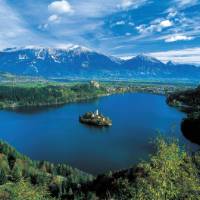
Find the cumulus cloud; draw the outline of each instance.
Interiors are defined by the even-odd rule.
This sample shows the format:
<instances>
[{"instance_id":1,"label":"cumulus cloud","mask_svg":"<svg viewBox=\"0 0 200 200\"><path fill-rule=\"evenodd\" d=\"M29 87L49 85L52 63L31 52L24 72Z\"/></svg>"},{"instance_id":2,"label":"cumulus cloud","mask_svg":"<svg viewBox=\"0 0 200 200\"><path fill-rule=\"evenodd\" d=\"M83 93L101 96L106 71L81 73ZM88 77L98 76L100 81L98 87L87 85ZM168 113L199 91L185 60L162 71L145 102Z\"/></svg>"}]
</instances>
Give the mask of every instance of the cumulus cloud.
<instances>
[{"instance_id":1,"label":"cumulus cloud","mask_svg":"<svg viewBox=\"0 0 200 200\"><path fill-rule=\"evenodd\" d=\"M48 19L48 21L51 23L59 23L61 19L60 16L59 16L55 14L51 15Z\"/></svg>"},{"instance_id":2,"label":"cumulus cloud","mask_svg":"<svg viewBox=\"0 0 200 200\"><path fill-rule=\"evenodd\" d=\"M49 11L55 14L61 14L72 13L73 11L72 7L69 3L69 2L65 0L60 0L62 1L55 1L48 5L48 7Z\"/></svg>"},{"instance_id":3,"label":"cumulus cloud","mask_svg":"<svg viewBox=\"0 0 200 200\"><path fill-rule=\"evenodd\" d=\"M160 26L165 27L169 27L173 25L173 23L169 20L164 20L160 22Z\"/></svg>"},{"instance_id":4,"label":"cumulus cloud","mask_svg":"<svg viewBox=\"0 0 200 200\"><path fill-rule=\"evenodd\" d=\"M188 41L193 39L193 37L184 35L174 35L167 37L165 40L165 42L169 42L184 41Z\"/></svg>"},{"instance_id":5,"label":"cumulus cloud","mask_svg":"<svg viewBox=\"0 0 200 200\"><path fill-rule=\"evenodd\" d=\"M157 47L157 51L164 48L175 48L177 44L180 48L189 45L197 46L198 40L194 38L200 38L200 16L198 11L198 7L187 9L183 9L196 4L197 0L171 0L162 2L151 0L49 0L41 1L35 6L35 0L23 0L19 1L0 0L0 21L1 25L0 32L0 44L5 43L14 44L19 43L34 44L33 39L35 42L48 44L61 43L73 43L88 46L95 49L101 50L107 53L118 55L127 55L127 53L131 55L136 52L149 51ZM116 25L121 26L115 29L111 27ZM161 41L166 42L163 47ZM159 5L159 9L153 9ZM175 41L183 41L176 44ZM2 6L6 4L9 6Z\"/></svg>"},{"instance_id":6,"label":"cumulus cloud","mask_svg":"<svg viewBox=\"0 0 200 200\"><path fill-rule=\"evenodd\" d=\"M48 5L48 9L51 14L48 18L47 22L44 24L39 26L39 29L42 30L47 30L48 27L49 29L49 25L59 24L62 20L65 14L71 14L75 11L72 8L71 4L68 1L64 0L57 0L59 1L55 1Z\"/></svg>"},{"instance_id":7,"label":"cumulus cloud","mask_svg":"<svg viewBox=\"0 0 200 200\"><path fill-rule=\"evenodd\" d=\"M160 32L165 28L167 28L173 26L173 22L169 20L157 19L156 19L151 22L149 23L151 24L142 24L136 27L136 30L141 34L146 34L156 32Z\"/></svg>"}]
</instances>

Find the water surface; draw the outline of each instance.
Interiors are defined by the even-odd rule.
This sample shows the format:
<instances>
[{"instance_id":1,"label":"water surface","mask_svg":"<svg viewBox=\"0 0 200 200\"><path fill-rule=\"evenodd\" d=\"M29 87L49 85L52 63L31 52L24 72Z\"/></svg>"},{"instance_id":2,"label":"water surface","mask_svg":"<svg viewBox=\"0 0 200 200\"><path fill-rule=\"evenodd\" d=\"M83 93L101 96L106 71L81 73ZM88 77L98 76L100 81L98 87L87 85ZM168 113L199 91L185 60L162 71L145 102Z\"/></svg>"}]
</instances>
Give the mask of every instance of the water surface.
<instances>
[{"instance_id":1,"label":"water surface","mask_svg":"<svg viewBox=\"0 0 200 200\"><path fill-rule=\"evenodd\" d=\"M142 159L146 159L153 151L153 146L149 141L156 137L159 131L168 136L178 137L180 143L186 145L188 149L197 147L192 144L183 137L180 130L180 124L182 119L185 115L175 109L168 106L165 102L166 98L164 96L136 93L135 94L115 95L101 98L98 100L87 102L69 104L61 107L55 108L32 109L13 111L0 111L0 138L14 146L17 150L33 159L40 160L46 160L58 163L67 163L82 170L95 174L104 172L110 170L116 170L129 167L136 163ZM105 115L110 117L113 121L113 126L109 128L103 128L101 129L80 124L78 120L79 115L89 111L93 111L97 108Z\"/></svg>"}]
</instances>

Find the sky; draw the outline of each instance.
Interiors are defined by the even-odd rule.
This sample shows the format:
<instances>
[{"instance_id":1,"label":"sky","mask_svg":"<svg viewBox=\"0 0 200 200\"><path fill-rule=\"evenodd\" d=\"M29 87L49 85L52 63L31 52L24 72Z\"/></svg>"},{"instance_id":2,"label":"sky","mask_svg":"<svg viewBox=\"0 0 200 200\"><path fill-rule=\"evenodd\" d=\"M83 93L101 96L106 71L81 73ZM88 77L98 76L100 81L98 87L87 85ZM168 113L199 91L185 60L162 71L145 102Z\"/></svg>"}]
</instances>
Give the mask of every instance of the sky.
<instances>
[{"instance_id":1,"label":"sky","mask_svg":"<svg viewBox=\"0 0 200 200\"><path fill-rule=\"evenodd\" d=\"M158 58L165 62L171 60L175 62L186 63L191 63L200 65L200 0L0 0L0 49L12 47L35 46L53 47L64 48L71 44L84 46L105 54L121 57L125 59L140 54L147 54Z\"/></svg>"}]
</instances>

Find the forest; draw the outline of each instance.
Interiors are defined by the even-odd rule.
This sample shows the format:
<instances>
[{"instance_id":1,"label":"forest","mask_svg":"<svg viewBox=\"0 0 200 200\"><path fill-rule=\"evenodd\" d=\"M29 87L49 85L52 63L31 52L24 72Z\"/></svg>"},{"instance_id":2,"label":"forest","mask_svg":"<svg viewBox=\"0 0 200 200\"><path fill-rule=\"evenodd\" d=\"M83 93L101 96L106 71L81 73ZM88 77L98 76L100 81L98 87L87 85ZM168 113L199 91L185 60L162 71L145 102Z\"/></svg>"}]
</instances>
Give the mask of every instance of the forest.
<instances>
[{"instance_id":1,"label":"forest","mask_svg":"<svg viewBox=\"0 0 200 200\"><path fill-rule=\"evenodd\" d=\"M193 89L177 92L173 93L169 95L167 101L169 105L176 107L181 110L187 114L187 116L182 122L181 128L184 135L187 138L191 141L195 143L200 144L200 134L199 136L200 130L200 86L195 89Z\"/></svg>"},{"instance_id":2,"label":"forest","mask_svg":"<svg viewBox=\"0 0 200 200\"><path fill-rule=\"evenodd\" d=\"M96 177L88 174L64 164L55 164L47 162L39 162L30 160L28 157L22 155L5 142L0 141L0 199L5 200L72 200L99 200L104 199L109 200L113 199L120 200L134 199L141 200L158 200L162 199L185 200L196 200L200 199L200 153L198 152L191 155L187 154L182 148L180 148L177 141L172 139L168 139L158 138L155 142L156 152L150 157L149 161L144 161L128 169L114 172L110 172L96 176Z\"/></svg>"},{"instance_id":3,"label":"forest","mask_svg":"<svg viewBox=\"0 0 200 200\"><path fill-rule=\"evenodd\" d=\"M86 82L75 82L71 83L55 82L46 81L42 80L43 81L28 81L23 82L21 81L17 82L9 81L5 83L0 84L0 109L13 109L21 107L44 106L54 106L61 105L74 102L77 102L94 99L98 98L102 96L114 94L118 93L139 92L146 92L156 94L160 94L164 95L190 87L186 85L173 84L169 84L158 85L153 83L149 83L113 82L98 82L94 81Z\"/></svg>"},{"instance_id":4,"label":"forest","mask_svg":"<svg viewBox=\"0 0 200 200\"><path fill-rule=\"evenodd\" d=\"M32 83L30 84L18 84L14 85L10 84L6 84L0 85L0 108L13 108L31 106L40 106L59 105L67 103L80 101L90 99L96 98L102 95L106 95L106 89L103 87L96 88L93 84L89 83L79 84L71 84L47 83Z\"/></svg>"}]
</instances>

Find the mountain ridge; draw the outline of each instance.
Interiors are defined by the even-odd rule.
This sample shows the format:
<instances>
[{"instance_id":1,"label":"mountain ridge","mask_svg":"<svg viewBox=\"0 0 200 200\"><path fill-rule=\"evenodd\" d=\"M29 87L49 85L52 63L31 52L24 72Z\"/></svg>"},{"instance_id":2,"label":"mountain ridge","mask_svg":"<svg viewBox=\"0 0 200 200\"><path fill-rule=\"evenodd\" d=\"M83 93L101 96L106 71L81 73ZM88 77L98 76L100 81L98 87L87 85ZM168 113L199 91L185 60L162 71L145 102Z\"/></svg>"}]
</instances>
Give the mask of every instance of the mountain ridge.
<instances>
[{"instance_id":1,"label":"mountain ridge","mask_svg":"<svg viewBox=\"0 0 200 200\"><path fill-rule=\"evenodd\" d=\"M170 62L164 63L156 58L147 55L141 54L127 60L124 60L117 57L106 55L78 45L69 45L62 48L31 47L13 48L9 48L0 51L0 71L13 73L19 75L43 76L48 77L52 76L59 77L71 75L75 75L84 74L84 76L97 74L106 76L108 75L129 77L168 78L172 77L175 78L200 78L200 68L194 65L188 64L179 64L172 61Z\"/></svg>"}]
</instances>

